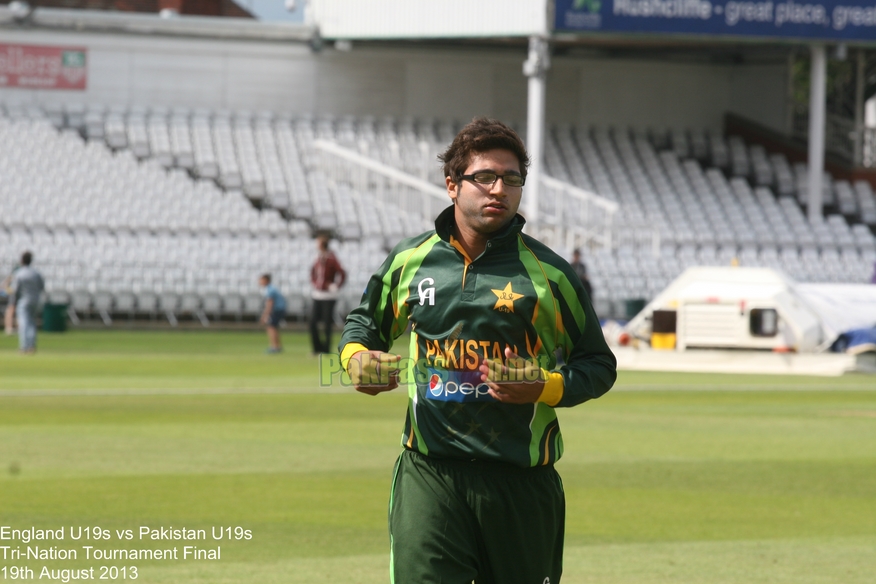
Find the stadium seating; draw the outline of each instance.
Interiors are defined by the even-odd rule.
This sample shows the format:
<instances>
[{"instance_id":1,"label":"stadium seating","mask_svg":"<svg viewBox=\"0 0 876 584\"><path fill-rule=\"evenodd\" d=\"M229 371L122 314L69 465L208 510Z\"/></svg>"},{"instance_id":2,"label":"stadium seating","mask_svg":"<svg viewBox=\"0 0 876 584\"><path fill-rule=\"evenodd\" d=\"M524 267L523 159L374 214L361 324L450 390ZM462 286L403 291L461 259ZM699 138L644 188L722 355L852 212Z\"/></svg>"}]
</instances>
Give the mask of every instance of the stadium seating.
<instances>
[{"instance_id":1,"label":"stadium seating","mask_svg":"<svg viewBox=\"0 0 876 584\"><path fill-rule=\"evenodd\" d=\"M266 113L72 105L45 111L32 107L0 107L0 137L9 147L0 156L0 258L11 266L22 249L32 249L47 279L50 299L68 302L77 317L96 317L108 323L118 317L185 318L206 324L218 318L251 319L261 310L255 282L259 272L271 271L290 300L290 315L306 315L308 271L313 255L312 231L330 229L342 239L336 250L351 274L338 310L342 313L353 306L371 274L395 240L427 228L432 208L397 210L407 199L391 181L350 178L355 171L332 164L314 144L323 139L433 184L444 184L435 156L454 137L456 125L446 121L376 118L282 116ZM799 281L863 282L869 279L876 256L876 199L868 182L826 181L824 199L829 213L822 223L810 224L800 207L807 202L805 165L795 165L757 145L705 132L644 132L588 129L560 123L546 134L546 173L619 205L611 246L597 243L585 250L600 314L622 316L627 299L653 297L687 266L738 263L780 268ZM624 238L624 231L638 232L646 223L653 237ZM572 255L563 241L554 242L560 253ZM563 219L573 223L581 219L567 210Z\"/></svg>"}]
</instances>

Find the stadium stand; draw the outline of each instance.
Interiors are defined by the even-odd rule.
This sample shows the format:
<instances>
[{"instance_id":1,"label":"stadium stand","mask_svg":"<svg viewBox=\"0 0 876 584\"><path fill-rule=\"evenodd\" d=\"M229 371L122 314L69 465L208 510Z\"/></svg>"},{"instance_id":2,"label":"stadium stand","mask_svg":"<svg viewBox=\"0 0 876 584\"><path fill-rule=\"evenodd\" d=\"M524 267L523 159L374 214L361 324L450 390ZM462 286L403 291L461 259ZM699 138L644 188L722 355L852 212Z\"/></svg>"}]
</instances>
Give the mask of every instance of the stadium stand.
<instances>
[{"instance_id":1,"label":"stadium stand","mask_svg":"<svg viewBox=\"0 0 876 584\"><path fill-rule=\"evenodd\" d=\"M425 230L444 200L413 196L388 174L378 176L325 154L324 141L435 189L444 182L435 157L455 135L454 122L364 117L294 117L266 113L72 105L50 110L17 106L0 107L0 139L15 146L0 153L0 231L0 255L10 266L23 248L33 249L49 285L49 299L70 303L72 318L97 317L108 323L117 317L190 318L205 324L218 318L254 318L261 308L254 281L261 271L271 271L290 298L290 316L305 315L313 230L332 230L342 239L336 251L350 270L350 282L338 309L342 314L354 304L385 250L401 237ZM740 139L699 131L648 132L587 129L560 123L547 134L545 170L572 195L562 198L548 188L542 204L543 228L575 228L589 208L573 206L575 198L592 191L603 210L618 205L609 240L591 236L588 261L599 314L623 317L627 300L653 297L688 266L739 264L780 268L798 281L866 282L876 260L876 199L868 182L828 181L825 188L826 220L812 226L800 208L806 201L806 167ZM572 239L553 241L560 253L571 255ZM646 237L626 237L650 224Z\"/></svg>"}]
</instances>

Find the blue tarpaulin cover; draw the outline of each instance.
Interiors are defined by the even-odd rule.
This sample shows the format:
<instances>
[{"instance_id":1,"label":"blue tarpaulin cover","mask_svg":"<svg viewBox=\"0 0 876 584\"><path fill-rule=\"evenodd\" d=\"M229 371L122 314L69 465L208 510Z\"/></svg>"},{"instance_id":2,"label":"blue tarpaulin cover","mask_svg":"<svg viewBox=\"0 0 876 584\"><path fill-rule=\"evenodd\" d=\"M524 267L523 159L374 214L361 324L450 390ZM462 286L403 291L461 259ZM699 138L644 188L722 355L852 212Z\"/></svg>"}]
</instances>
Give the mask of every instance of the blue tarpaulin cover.
<instances>
[{"instance_id":1,"label":"blue tarpaulin cover","mask_svg":"<svg viewBox=\"0 0 876 584\"><path fill-rule=\"evenodd\" d=\"M838 337L833 346L833 351L857 354L868 352L876 352L876 327L868 328L850 330L843 333Z\"/></svg>"}]
</instances>

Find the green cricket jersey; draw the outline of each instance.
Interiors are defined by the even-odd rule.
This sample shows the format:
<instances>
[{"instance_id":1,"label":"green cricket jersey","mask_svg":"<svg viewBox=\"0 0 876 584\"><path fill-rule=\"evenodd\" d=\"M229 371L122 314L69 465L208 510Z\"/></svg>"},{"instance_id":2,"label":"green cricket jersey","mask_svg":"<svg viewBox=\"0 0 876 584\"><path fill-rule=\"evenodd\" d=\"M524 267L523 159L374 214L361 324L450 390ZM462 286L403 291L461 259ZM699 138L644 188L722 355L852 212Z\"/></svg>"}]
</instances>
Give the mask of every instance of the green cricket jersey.
<instances>
[{"instance_id":1,"label":"green cricket jersey","mask_svg":"<svg viewBox=\"0 0 876 584\"><path fill-rule=\"evenodd\" d=\"M563 444L554 407L572 406L605 394L616 380L616 360L607 345L586 292L569 264L540 242L520 232L525 220L518 215L490 240L484 253L470 261L453 237L454 211L452 205L438 216L435 230L400 242L370 281L359 306L348 315L340 343L342 354L348 356L359 345L371 350L389 351L394 340L411 324L410 357L400 375L400 382L409 384L409 404L402 444L423 454L446 458L496 460L527 467L554 463L562 454ZM491 397L477 370L484 358L503 360L506 345L523 357L536 360L548 378L540 403L531 404L502 404Z\"/></svg>"}]
</instances>

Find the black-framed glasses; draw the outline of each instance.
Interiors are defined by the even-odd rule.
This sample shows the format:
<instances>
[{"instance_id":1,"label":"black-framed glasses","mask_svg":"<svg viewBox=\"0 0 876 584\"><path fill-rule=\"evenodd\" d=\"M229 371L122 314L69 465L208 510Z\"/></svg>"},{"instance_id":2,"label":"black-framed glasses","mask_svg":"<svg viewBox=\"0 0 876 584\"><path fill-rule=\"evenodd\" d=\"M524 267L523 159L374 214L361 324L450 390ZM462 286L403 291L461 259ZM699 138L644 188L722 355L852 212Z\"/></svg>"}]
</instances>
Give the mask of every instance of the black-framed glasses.
<instances>
[{"instance_id":1,"label":"black-framed glasses","mask_svg":"<svg viewBox=\"0 0 876 584\"><path fill-rule=\"evenodd\" d=\"M505 186L510 187L522 187L525 183L525 178L519 174L509 174L501 175L491 172L478 172L473 174L463 175L459 178L469 180L479 184L488 185L493 185L497 180L501 178Z\"/></svg>"}]
</instances>

